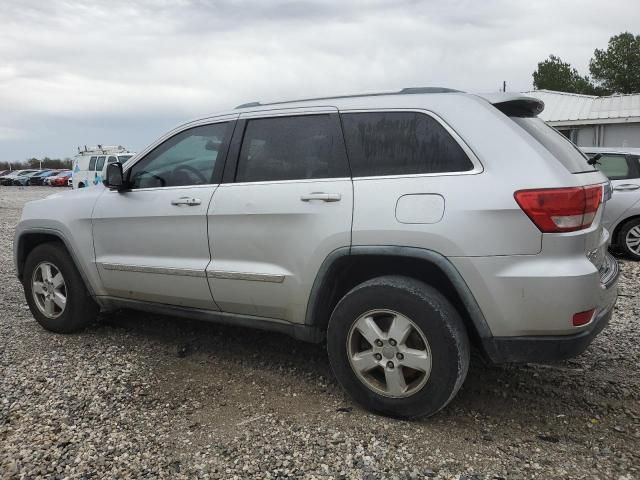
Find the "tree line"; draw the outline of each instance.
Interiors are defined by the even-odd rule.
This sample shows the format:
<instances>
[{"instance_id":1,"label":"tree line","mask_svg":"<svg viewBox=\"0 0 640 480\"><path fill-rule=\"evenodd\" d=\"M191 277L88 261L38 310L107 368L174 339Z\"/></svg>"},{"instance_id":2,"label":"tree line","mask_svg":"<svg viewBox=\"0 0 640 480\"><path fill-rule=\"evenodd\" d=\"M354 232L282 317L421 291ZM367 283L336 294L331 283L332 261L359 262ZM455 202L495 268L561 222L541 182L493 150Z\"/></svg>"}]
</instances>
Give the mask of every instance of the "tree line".
<instances>
[{"instance_id":1,"label":"tree line","mask_svg":"<svg viewBox=\"0 0 640 480\"><path fill-rule=\"evenodd\" d=\"M535 89L545 89L573 93L593 95L603 95L640 93L640 35L635 35L629 32L625 32L610 38L606 49L596 49L589 63L589 72L591 76L580 74L577 69L557 56L552 54L548 59L538 63L537 69L533 73L533 85Z\"/></svg>"},{"instance_id":2,"label":"tree line","mask_svg":"<svg viewBox=\"0 0 640 480\"><path fill-rule=\"evenodd\" d=\"M0 161L0 171L6 170L29 169L71 169L73 162L71 158L66 158L62 159L58 158L54 159L47 157L40 159L34 157L20 162L16 162Z\"/></svg>"}]
</instances>

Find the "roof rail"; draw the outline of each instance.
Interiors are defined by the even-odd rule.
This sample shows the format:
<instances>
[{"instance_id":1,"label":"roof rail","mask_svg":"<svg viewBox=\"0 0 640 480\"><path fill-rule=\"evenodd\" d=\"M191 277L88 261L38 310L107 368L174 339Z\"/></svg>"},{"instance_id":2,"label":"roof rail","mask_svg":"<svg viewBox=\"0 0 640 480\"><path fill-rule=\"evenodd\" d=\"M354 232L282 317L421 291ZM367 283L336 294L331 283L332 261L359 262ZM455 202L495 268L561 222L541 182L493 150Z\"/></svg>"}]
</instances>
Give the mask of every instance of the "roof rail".
<instances>
[{"instance_id":1,"label":"roof rail","mask_svg":"<svg viewBox=\"0 0 640 480\"><path fill-rule=\"evenodd\" d=\"M462 93L462 91L458 90L440 87L409 87L393 92L382 92L355 94L326 97L319 97L277 102L263 103L256 101L245 103L237 106L235 109L263 106L275 105L308 101L322 100L339 99L353 98L373 96L398 95L415 94L449 93Z\"/></svg>"}]
</instances>

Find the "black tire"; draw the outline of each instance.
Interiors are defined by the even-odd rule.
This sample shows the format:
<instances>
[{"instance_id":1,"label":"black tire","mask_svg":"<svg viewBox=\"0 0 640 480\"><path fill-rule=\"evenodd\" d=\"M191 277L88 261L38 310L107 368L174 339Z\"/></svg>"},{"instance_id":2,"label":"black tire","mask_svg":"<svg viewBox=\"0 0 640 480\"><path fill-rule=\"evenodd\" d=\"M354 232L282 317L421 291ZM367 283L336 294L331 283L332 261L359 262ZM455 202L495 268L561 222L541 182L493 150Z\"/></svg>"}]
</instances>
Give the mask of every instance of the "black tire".
<instances>
[{"instance_id":1,"label":"black tire","mask_svg":"<svg viewBox=\"0 0 640 480\"><path fill-rule=\"evenodd\" d=\"M26 299L32 314L38 323L47 330L58 333L70 333L78 331L95 321L99 311L99 307L91 297L72 259L62 244L54 243L46 243L36 246L26 259L23 275L23 284ZM58 269L64 278L66 295L66 304L61 314L55 319L47 317L39 308L34 297L32 281L35 269L43 262L48 262Z\"/></svg>"},{"instance_id":2,"label":"black tire","mask_svg":"<svg viewBox=\"0 0 640 480\"><path fill-rule=\"evenodd\" d=\"M633 251L627 244L627 237L630 231L635 228L640 226L640 218L636 218L626 222L621 228L618 235L617 248L622 254L631 259L636 261L640 261L640 254Z\"/></svg>"},{"instance_id":3,"label":"black tire","mask_svg":"<svg viewBox=\"0 0 640 480\"><path fill-rule=\"evenodd\" d=\"M339 383L356 401L371 411L398 418L412 418L433 415L446 406L454 397L464 382L469 365L470 349L468 335L458 312L440 292L423 282L404 276L382 276L367 281L355 287L342 298L334 310L329 322L327 334L327 346L330 364ZM431 356L431 371L424 384L408 397L393 398L376 392L357 376L351 365L347 343L352 327L358 318L375 309L390 310L409 318L420 330L428 342Z\"/></svg>"}]
</instances>

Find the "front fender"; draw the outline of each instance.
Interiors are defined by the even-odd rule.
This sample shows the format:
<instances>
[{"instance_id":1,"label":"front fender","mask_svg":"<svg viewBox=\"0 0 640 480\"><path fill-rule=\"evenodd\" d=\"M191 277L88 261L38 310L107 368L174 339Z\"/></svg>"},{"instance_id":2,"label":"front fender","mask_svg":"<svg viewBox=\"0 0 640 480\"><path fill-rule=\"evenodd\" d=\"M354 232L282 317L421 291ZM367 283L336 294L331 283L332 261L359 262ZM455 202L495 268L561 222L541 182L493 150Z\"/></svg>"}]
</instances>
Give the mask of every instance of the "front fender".
<instances>
[{"instance_id":1,"label":"front fender","mask_svg":"<svg viewBox=\"0 0 640 480\"><path fill-rule=\"evenodd\" d=\"M100 188L94 188L83 191L72 191L53 195L47 198L27 203L23 210L21 219L16 227L14 239L14 262L18 277L22 278L22 271L27 253L26 249L33 245L33 240L37 244L50 237L61 241L66 247L92 295L102 295L103 291L95 262L92 232L92 216L93 208L98 197L103 193L104 189Z\"/></svg>"}]
</instances>

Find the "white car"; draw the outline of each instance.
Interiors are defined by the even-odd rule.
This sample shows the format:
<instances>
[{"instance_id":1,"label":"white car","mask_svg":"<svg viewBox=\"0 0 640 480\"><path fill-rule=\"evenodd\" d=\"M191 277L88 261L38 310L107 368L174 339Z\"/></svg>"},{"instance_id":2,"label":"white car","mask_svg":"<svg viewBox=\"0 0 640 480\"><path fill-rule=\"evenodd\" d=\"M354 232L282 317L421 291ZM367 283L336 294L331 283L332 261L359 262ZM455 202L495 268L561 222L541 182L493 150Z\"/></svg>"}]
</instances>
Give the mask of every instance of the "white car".
<instances>
[{"instance_id":1,"label":"white car","mask_svg":"<svg viewBox=\"0 0 640 480\"><path fill-rule=\"evenodd\" d=\"M604 225L611 233L611 246L633 260L640 260L640 148L608 147L583 147L583 152L592 159L598 154L596 167L610 178L613 189L613 194L611 199L607 204L604 215Z\"/></svg>"},{"instance_id":2,"label":"white car","mask_svg":"<svg viewBox=\"0 0 640 480\"><path fill-rule=\"evenodd\" d=\"M79 152L74 158L72 172L72 185L75 189L98 185L102 183L105 169L107 164L117 162L124 163L132 157L134 153L121 146L105 146L99 145L96 147L92 147Z\"/></svg>"}]
</instances>

